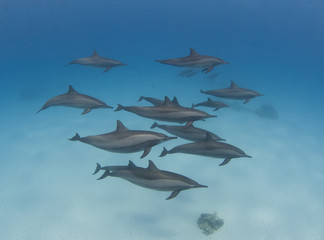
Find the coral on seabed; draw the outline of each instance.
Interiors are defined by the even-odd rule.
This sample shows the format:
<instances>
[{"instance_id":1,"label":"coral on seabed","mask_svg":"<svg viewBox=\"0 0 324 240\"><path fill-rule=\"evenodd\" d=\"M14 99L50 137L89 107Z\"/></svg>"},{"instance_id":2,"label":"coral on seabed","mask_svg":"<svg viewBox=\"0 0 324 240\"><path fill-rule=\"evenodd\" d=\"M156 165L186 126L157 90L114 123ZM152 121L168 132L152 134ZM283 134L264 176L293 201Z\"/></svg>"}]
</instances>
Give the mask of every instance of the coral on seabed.
<instances>
[{"instance_id":1,"label":"coral on seabed","mask_svg":"<svg viewBox=\"0 0 324 240\"><path fill-rule=\"evenodd\" d=\"M216 231L223 226L224 222L224 220L218 217L217 214L218 213L209 214L203 213L198 220L197 225L198 223L198 227L202 230L205 235L209 235Z\"/></svg>"}]
</instances>

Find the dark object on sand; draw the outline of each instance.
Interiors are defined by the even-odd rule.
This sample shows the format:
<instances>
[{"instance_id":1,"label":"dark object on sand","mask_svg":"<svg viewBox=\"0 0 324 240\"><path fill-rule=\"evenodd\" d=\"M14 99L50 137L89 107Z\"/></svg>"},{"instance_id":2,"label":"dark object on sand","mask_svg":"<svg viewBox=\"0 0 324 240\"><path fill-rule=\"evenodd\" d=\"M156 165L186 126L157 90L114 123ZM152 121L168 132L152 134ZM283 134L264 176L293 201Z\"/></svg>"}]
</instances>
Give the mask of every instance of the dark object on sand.
<instances>
[{"instance_id":1,"label":"dark object on sand","mask_svg":"<svg viewBox=\"0 0 324 240\"><path fill-rule=\"evenodd\" d=\"M261 118L267 118L273 120L275 120L279 118L278 113L275 108L271 105L267 104L264 104L256 109L255 112L256 115Z\"/></svg>"},{"instance_id":2,"label":"dark object on sand","mask_svg":"<svg viewBox=\"0 0 324 240\"><path fill-rule=\"evenodd\" d=\"M224 220L218 217L217 214L218 213L209 214L203 213L198 220L197 225L198 223L198 227L202 230L205 235L209 235L216 231L223 226L224 222Z\"/></svg>"}]
</instances>

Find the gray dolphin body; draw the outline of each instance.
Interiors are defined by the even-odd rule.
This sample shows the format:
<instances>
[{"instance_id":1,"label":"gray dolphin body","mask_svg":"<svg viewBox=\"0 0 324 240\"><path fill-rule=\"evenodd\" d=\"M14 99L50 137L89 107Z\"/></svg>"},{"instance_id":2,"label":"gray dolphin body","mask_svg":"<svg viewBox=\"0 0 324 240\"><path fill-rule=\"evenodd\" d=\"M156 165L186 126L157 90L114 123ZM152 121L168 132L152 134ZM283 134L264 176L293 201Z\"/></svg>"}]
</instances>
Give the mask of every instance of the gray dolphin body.
<instances>
[{"instance_id":1,"label":"gray dolphin body","mask_svg":"<svg viewBox=\"0 0 324 240\"><path fill-rule=\"evenodd\" d=\"M161 157L165 156L166 154L181 153L191 154L204 156L216 158L225 158L223 162L219 166L227 164L232 158L236 158L245 157L251 158L251 156L247 155L240 149L232 145L226 143L220 142L215 141L208 133L205 140L181 145L175 147L168 151L168 150L164 148L160 156Z\"/></svg>"},{"instance_id":2,"label":"gray dolphin body","mask_svg":"<svg viewBox=\"0 0 324 240\"><path fill-rule=\"evenodd\" d=\"M75 141L79 141L107 151L121 153L132 153L142 151L144 151L141 157L142 159L150 152L152 147L168 140L174 139L177 137L169 137L163 134L155 132L150 131L146 131L130 130L125 127L119 119L117 122L117 127L115 131L109 133L98 135L83 137L81 138L77 132L74 137L68 140Z\"/></svg>"},{"instance_id":3,"label":"gray dolphin body","mask_svg":"<svg viewBox=\"0 0 324 240\"><path fill-rule=\"evenodd\" d=\"M177 196L181 191L193 188L206 188L208 186L202 185L191 179L182 175L175 173L158 169L153 162L149 159L149 167L145 168L138 167L130 160L128 166L111 166L101 167L97 162L97 167L94 173L95 174L101 170L105 170L104 174L97 180L100 180L108 176L117 177L121 178L141 187L147 188L160 191L172 191L171 195L165 200L171 199Z\"/></svg>"},{"instance_id":4,"label":"gray dolphin body","mask_svg":"<svg viewBox=\"0 0 324 240\"><path fill-rule=\"evenodd\" d=\"M78 108L84 109L83 113L81 114L86 114L90 112L92 109L103 108L113 108L102 101L90 96L83 94L78 93L75 89L70 85L67 93L53 97L53 98L49 99L37 113L50 107L55 106L62 106Z\"/></svg>"},{"instance_id":5,"label":"gray dolphin body","mask_svg":"<svg viewBox=\"0 0 324 240\"><path fill-rule=\"evenodd\" d=\"M163 121L183 123L186 122L191 122L208 118L213 117L217 117L196 109L188 108L182 106L177 103L173 102L166 96L163 105L145 107L147 106L123 106L119 104L115 111L125 110L136 114L143 117Z\"/></svg>"},{"instance_id":6,"label":"gray dolphin body","mask_svg":"<svg viewBox=\"0 0 324 240\"><path fill-rule=\"evenodd\" d=\"M226 62L219 58L205 55L201 55L197 53L194 49L190 48L190 54L189 56L171 59L161 60L154 60L161 63L175 66L180 67L197 68L201 69L206 73L212 71L215 66L223 64L228 64L228 62Z\"/></svg>"},{"instance_id":7,"label":"gray dolphin body","mask_svg":"<svg viewBox=\"0 0 324 240\"><path fill-rule=\"evenodd\" d=\"M120 66L124 66L127 65L122 63L122 62L112 59L102 57L97 54L96 50L94 50L93 55L89 57L79 58L72 61L68 64L78 64L83 65L100 68L105 68L104 72L106 72L110 70L111 68Z\"/></svg>"},{"instance_id":8,"label":"gray dolphin body","mask_svg":"<svg viewBox=\"0 0 324 240\"><path fill-rule=\"evenodd\" d=\"M193 126L193 122L189 122L184 126L178 126L164 125L160 125L155 122L151 127L152 128L153 128L157 127L166 131L181 138L192 141L202 141L206 139L207 132L215 141L225 141L217 135L213 133L203 129Z\"/></svg>"},{"instance_id":9,"label":"gray dolphin body","mask_svg":"<svg viewBox=\"0 0 324 240\"><path fill-rule=\"evenodd\" d=\"M214 108L213 112L214 111L216 111L220 109L221 108L228 107L230 106L222 102L218 101L211 100L209 97L207 101L196 104L193 104L192 107L202 106L207 107Z\"/></svg>"},{"instance_id":10,"label":"gray dolphin body","mask_svg":"<svg viewBox=\"0 0 324 240\"><path fill-rule=\"evenodd\" d=\"M141 96L138 100L139 103L140 101L144 100L151 103L151 104L155 106L159 106L163 105L164 101L156 98L151 97L147 97ZM172 103L177 104L178 104L178 101L176 97L174 97L172 101Z\"/></svg>"},{"instance_id":11,"label":"gray dolphin body","mask_svg":"<svg viewBox=\"0 0 324 240\"><path fill-rule=\"evenodd\" d=\"M201 93L206 93L204 94L212 95L218 97L229 99L238 100L246 100L243 102L244 104L248 102L253 98L259 96L263 96L263 94L261 94L255 91L248 89L243 88L239 88L235 83L234 81L231 81L231 86L227 88L222 89L218 89L206 91L201 90Z\"/></svg>"}]
</instances>

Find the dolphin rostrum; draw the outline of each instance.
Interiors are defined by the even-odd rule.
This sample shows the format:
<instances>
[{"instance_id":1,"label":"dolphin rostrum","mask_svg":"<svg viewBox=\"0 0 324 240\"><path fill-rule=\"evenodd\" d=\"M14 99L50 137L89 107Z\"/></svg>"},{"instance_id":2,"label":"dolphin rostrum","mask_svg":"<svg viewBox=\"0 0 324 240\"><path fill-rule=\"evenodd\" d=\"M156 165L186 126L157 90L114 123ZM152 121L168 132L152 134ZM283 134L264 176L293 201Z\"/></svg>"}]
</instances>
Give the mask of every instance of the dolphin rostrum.
<instances>
[{"instance_id":1,"label":"dolphin rostrum","mask_svg":"<svg viewBox=\"0 0 324 240\"><path fill-rule=\"evenodd\" d=\"M222 89L218 89L206 91L201 90L201 93L206 93L204 94L212 95L218 97L229 99L240 100L246 100L243 102L244 104L250 101L250 99L251 99L258 96L264 96L264 95L252 90L243 88L239 88L234 81L231 81L231 86L227 88Z\"/></svg>"},{"instance_id":2,"label":"dolphin rostrum","mask_svg":"<svg viewBox=\"0 0 324 240\"><path fill-rule=\"evenodd\" d=\"M43 106L37 113L50 107L55 106L62 106L78 108L84 109L85 110L81 114L86 114L90 112L92 109L103 108L114 108L110 106L109 106L105 103L93 97L83 94L78 93L74 88L70 85L67 93L56 96L48 100Z\"/></svg>"},{"instance_id":3,"label":"dolphin rostrum","mask_svg":"<svg viewBox=\"0 0 324 240\"><path fill-rule=\"evenodd\" d=\"M161 60L156 60L154 61L158 62L179 67L198 68L207 73L213 70L214 67L221 64L229 64L229 63L222 60L222 59L210 56L198 54L194 49L190 48L190 54L189 56L171 59Z\"/></svg>"},{"instance_id":4,"label":"dolphin rostrum","mask_svg":"<svg viewBox=\"0 0 324 240\"><path fill-rule=\"evenodd\" d=\"M204 156L218 158L225 158L223 162L219 166L227 164L232 158L236 158L245 157L251 158L251 156L247 155L240 149L232 145L226 143L220 142L215 141L208 133L205 140L181 145L175 147L170 150L164 148L160 156L161 157L165 156L166 154L181 153L191 154Z\"/></svg>"},{"instance_id":5,"label":"dolphin rostrum","mask_svg":"<svg viewBox=\"0 0 324 240\"><path fill-rule=\"evenodd\" d=\"M220 109L221 108L228 107L230 106L222 102L218 101L211 100L209 97L207 101L196 104L193 104L192 107L194 107L201 106L214 108L213 112L214 111L216 111Z\"/></svg>"},{"instance_id":6,"label":"dolphin rostrum","mask_svg":"<svg viewBox=\"0 0 324 240\"><path fill-rule=\"evenodd\" d=\"M162 121L175 122L181 123L194 121L201 120L212 117L217 117L196 109L188 108L181 106L176 99L172 101L166 96L162 105L154 106L123 106L119 104L115 111L125 110L136 114L140 116L153 119Z\"/></svg>"},{"instance_id":7,"label":"dolphin rostrum","mask_svg":"<svg viewBox=\"0 0 324 240\"><path fill-rule=\"evenodd\" d=\"M217 135L213 133L203 129L193 126L193 122L189 122L184 126L161 125L160 125L155 122L154 123L151 127L151 129L157 127L166 131L172 134L187 140L194 141L201 141L206 139L206 135L207 133L216 141L225 141Z\"/></svg>"},{"instance_id":8,"label":"dolphin rostrum","mask_svg":"<svg viewBox=\"0 0 324 240\"><path fill-rule=\"evenodd\" d=\"M149 131L130 130L125 127L119 119L117 122L117 127L115 131L109 133L98 135L84 137L80 137L77 132L74 137L68 140L75 141L79 141L107 151L113 152L124 153L131 153L135 152L144 151L141 157L142 159L150 152L152 147L156 145L171 139L176 139L176 137L169 137L163 134L155 132Z\"/></svg>"},{"instance_id":9,"label":"dolphin rostrum","mask_svg":"<svg viewBox=\"0 0 324 240\"><path fill-rule=\"evenodd\" d=\"M146 188L161 191L172 191L171 195L165 200L168 200L176 197L181 191L193 188L206 188L208 186L202 185L191 179L182 175L175 173L158 169L153 162L149 159L149 164L147 168L138 167L130 160L128 166L108 166L102 167L97 163L96 171L92 174L98 173L101 169L105 171L103 175L97 180L105 179L107 176L118 177L128 181L136 185Z\"/></svg>"},{"instance_id":10,"label":"dolphin rostrum","mask_svg":"<svg viewBox=\"0 0 324 240\"><path fill-rule=\"evenodd\" d=\"M68 64L78 64L83 65L100 68L105 68L104 72L106 72L110 70L111 68L120 66L124 66L127 65L122 63L122 62L116 60L103 57L99 56L96 51L97 50L94 50L93 55L89 57L79 58L72 61Z\"/></svg>"}]
</instances>

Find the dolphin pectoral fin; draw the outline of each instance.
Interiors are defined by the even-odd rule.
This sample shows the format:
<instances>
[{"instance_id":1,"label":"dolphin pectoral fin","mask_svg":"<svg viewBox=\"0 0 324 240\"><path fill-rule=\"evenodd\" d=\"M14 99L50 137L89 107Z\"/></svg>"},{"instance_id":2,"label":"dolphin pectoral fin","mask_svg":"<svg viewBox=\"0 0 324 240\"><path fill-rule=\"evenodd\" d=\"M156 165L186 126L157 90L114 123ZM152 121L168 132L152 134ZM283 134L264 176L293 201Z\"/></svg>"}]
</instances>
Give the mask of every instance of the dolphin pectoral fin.
<instances>
[{"instance_id":1,"label":"dolphin pectoral fin","mask_svg":"<svg viewBox=\"0 0 324 240\"><path fill-rule=\"evenodd\" d=\"M88 108L84 110L81 114L83 115L88 113L93 109L90 108Z\"/></svg>"},{"instance_id":2,"label":"dolphin pectoral fin","mask_svg":"<svg viewBox=\"0 0 324 240\"><path fill-rule=\"evenodd\" d=\"M180 192L180 190L176 190L178 191L173 191L169 197L165 199L168 200L169 200L176 197Z\"/></svg>"},{"instance_id":3,"label":"dolphin pectoral fin","mask_svg":"<svg viewBox=\"0 0 324 240\"><path fill-rule=\"evenodd\" d=\"M212 71L214 67L210 67L204 70L206 74L207 73L208 73Z\"/></svg>"},{"instance_id":4,"label":"dolphin pectoral fin","mask_svg":"<svg viewBox=\"0 0 324 240\"><path fill-rule=\"evenodd\" d=\"M98 180L104 179L105 178L110 175L110 171L108 170L106 170L102 176L97 179Z\"/></svg>"},{"instance_id":5,"label":"dolphin pectoral fin","mask_svg":"<svg viewBox=\"0 0 324 240\"><path fill-rule=\"evenodd\" d=\"M154 122L152 126L151 125L151 129L152 129L158 126L157 122Z\"/></svg>"},{"instance_id":6,"label":"dolphin pectoral fin","mask_svg":"<svg viewBox=\"0 0 324 240\"><path fill-rule=\"evenodd\" d=\"M149 148L144 149L144 151L141 157L140 156L141 159L148 155L151 150L152 147L147 147Z\"/></svg>"},{"instance_id":7,"label":"dolphin pectoral fin","mask_svg":"<svg viewBox=\"0 0 324 240\"><path fill-rule=\"evenodd\" d=\"M247 99L242 103L244 104L248 103L250 100L251 99Z\"/></svg>"},{"instance_id":8,"label":"dolphin pectoral fin","mask_svg":"<svg viewBox=\"0 0 324 240\"><path fill-rule=\"evenodd\" d=\"M108 67L102 72L104 73L110 70L112 68Z\"/></svg>"},{"instance_id":9,"label":"dolphin pectoral fin","mask_svg":"<svg viewBox=\"0 0 324 240\"><path fill-rule=\"evenodd\" d=\"M225 160L220 164L218 165L221 166L225 165L230 162L231 158L225 158Z\"/></svg>"}]
</instances>

